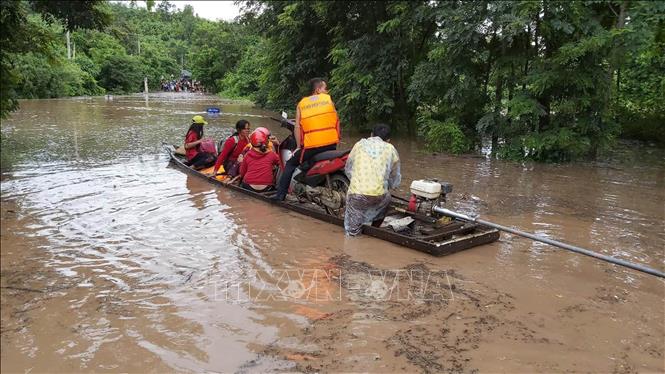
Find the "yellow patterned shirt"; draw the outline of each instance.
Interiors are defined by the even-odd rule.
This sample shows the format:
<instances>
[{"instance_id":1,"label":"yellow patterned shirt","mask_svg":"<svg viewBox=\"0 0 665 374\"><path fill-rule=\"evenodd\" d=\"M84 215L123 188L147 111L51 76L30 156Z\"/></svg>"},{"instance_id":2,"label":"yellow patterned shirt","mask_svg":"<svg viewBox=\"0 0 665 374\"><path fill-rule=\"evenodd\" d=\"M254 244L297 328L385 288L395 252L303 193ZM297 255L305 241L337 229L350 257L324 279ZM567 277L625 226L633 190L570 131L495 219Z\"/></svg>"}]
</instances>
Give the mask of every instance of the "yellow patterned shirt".
<instances>
[{"instance_id":1,"label":"yellow patterned shirt","mask_svg":"<svg viewBox=\"0 0 665 374\"><path fill-rule=\"evenodd\" d=\"M392 189L398 186L401 180L399 155L393 145L384 141L379 137L371 137L366 139L362 139L355 144L348 158L345 169L345 173L350 178L349 194L358 194L372 196L377 196L386 194Z\"/></svg>"}]
</instances>

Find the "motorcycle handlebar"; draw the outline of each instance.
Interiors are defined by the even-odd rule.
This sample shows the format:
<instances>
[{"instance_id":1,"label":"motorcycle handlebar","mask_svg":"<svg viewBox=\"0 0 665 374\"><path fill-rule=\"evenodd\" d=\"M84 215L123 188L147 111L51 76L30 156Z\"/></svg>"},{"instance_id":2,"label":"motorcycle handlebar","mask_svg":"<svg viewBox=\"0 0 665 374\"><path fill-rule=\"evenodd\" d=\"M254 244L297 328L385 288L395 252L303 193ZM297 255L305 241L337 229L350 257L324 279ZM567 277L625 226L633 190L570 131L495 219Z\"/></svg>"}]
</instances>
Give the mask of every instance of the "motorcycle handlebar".
<instances>
[{"instance_id":1,"label":"motorcycle handlebar","mask_svg":"<svg viewBox=\"0 0 665 374\"><path fill-rule=\"evenodd\" d=\"M284 119L280 119L272 117L269 117L273 120L280 123L282 127L285 127L293 131L293 128L295 125L293 121L293 120Z\"/></svg>"}]
</instances>

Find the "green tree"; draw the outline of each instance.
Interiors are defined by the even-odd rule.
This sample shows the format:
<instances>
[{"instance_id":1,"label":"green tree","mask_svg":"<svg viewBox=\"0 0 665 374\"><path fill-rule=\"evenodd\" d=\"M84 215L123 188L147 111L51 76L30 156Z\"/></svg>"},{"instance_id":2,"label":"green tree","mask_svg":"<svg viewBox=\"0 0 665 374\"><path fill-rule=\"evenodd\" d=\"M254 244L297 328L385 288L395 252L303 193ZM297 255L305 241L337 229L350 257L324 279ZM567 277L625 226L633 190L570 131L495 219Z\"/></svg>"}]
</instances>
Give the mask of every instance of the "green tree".
<instances>
[{"instance_id":1,"label":"green tree","mask_svg":"<svg viewBox=\"0 0 665 374\"><path fill-rule=\"evenodd\" d=\"M491 142L493 153L499 157L545 161L561 161L594 156L613 145L618 136L665 142L665 100L661 92L665 91L665 3L633 0L599 1L359 1L355 2L295 1L246 1L242 16L235 22L211 22L196 16L191 5L179 12L169 1L146 1L147 8L103 1L34 1L3 1L0 6L2 54L0 58L3 80L0 114L6 115L21 97L52 97L141 90L143 77L147 76L153 89L163 77L177 76L181 67L189 70L212 91L233 97L251 98L264 107L293 110L312 77L326 77L345 127L366 128L376 121L387 121L398 129L422 135L429 149L459 153L470 151L484 142ZM64 40L67 29L76 48L76 58L67 59Z\"/></svg>"},{"instance_id":2,"label":"green tree","mask_svg":"<svg viewBox=\"0 0 665 374\"><path fill-rule=\"evenodd\" d=\"M264 100L259 98L262 86L261 75L264 67L267 63L265 60L265 56L269 47L265 39L256 38L256 42L249 45L243 53L236 67L231 71L226 73L223 79L217 81L223 96L233 98L240 98L254 100Z\"/></svg>"},{"instance_id":3,"label":"green tree","mask_svg":"<svg viewBox=\"0 0 665 374\"><path fill-rule=\"evenodd\" d=\"M0 1L0 44L2 51L0 58L0 74L3 80L0 90L0 117L4 118L10 111L14 110L19 106L17 100L20 96L20 91L18 86L22 80L20 70L22 66L17 64L19 54L32 53L45 57L50 61L54 62L58 60L53 54L56 49L52 47L56 40L55 36L37 20L29 17L32 6L37 13L50 22L64 22L65 28L71 30L81 27L100 27L111 21L104 1L90 0L91 1L73 2L49 1L50 2L33 1L29 3L22 1Z\"/></svg>"},{"instance_id":4,"label":"green tree","mask_svg":"<svg viewBox=\"0 0 665 374\"><path fill-rule=\"evenodd\" d=\"M402 128L415 133L415 120L416 104L408 99L408 89L415 68L425 57L436 26L431 7L429 2L390 1L381 3L371 2L349 2L342 4L323 2L319 4L320 23L328 25L330 34L334 36L329 56L334 66L330 73L330 81L338 108L346 121L361 129L368 122L386 121L393 124L393 128Z\"/></svg>"},{"instance_id":5,"label":"green tree","mask_svg":"<svg viewBox=\"0 0 665 374\"><path fill-rule=\"evenodd\" d=\"M114 55L107 58L102 65L99 78L100 85L110 92L119 93L127 93L139 91L142 86L144 74L140 60L136 56L122 55Z\"/></svg>"},{"instance_id":6,"label":"green tree","mask_svg":"<svg viewBox=\"0 0 665 374\"><path fill-rule=\"evenodd\" d=\"M615 90L614 112L621 126L623 136L641 140L654 141L665 146L665 98L662 93L665 92L665 64L665 3L641 1L630 3L631 7L626 10L629 14L630 20L625 26L630 33L627 38L626 57L618 67L614 76L615 80L614 90Z\"/></svg>"},{"instance_id":7,"label":"green tree","mask_svg":"<svg viewBox=\"0 0 665 374\"><path fill-rule=\"evenodd\" d=\"M163 77L167 77L172 74L175 75L179 74L179 66L173 55L169 53L166 43L157 37L149 36L151 37L142 37L141 49L141 53L139 57L140 63L151 87L157 89Z\"/></svg>"},{"instance_id":8,"label":"green tree","mask_svg":"<svg viewBox=\"0 0 665 374\"><path fill-rule=\"evenodd\" d=\"M193 74L206 86L217 92L221 90L219 80L223 79L226 74L232 70L240 60L243 49L246 48L243 44L244 38L242 34L242 27L224 22L216 22L202 21L197 24L192 33L192 37L190 47L188 53L188 60L191 64Z\"/></svg>"},{"instance_id":9,"label":"green tree","mask_svg":"<svg viewBox=\"0 0 665 374\"><path fill-rule=\"evenodd\" d=\"M275 2L247 2L247 13L260 14L254 19L247 19L249 26L256 29L265 37L270 48L265 51L263 71L260 78L262 85L256 95L258 104L274 108L294 108L298 100L305 94L308 80L314 77L325 76L331 71L333 66L329 58L331 37L325 24L317 14L323 10L321 3L315 2L302 2L279 1Z\"/></svg>"},{"instance_id":10,"label":"green tree","mask_svg":"<svg viewBox=\"0 0 665 374\"><path fill-rule=\"evenodd\" d=\"M114 56L127 55L125 48L117 38L103 32L95 31L88 31L85 40L87 41L80 46L82 51L89 55L93 62L99 66L103 65L108 59Z\"/></svg>"},{"instance_id":11,"label":"green tree","mask_svg":"<svg viewBox=\"0 0 665 374\"><path fill-rule=\"evenodd\" d=\"M65 28L70 31L78 28L91 29L100 29L111 23L112 16L107 2L102 0L85 0L79 1L57 0L42 1L38 0L30 0L30 4L35 11L41 14L46 19L53 22L62 22Z\"/></svg>"},{"instance_id":12,"label":"green tree","mask_svg":"<svg viewBox=\"0 0 665 374\"><path fill-rule=\"evenodd\" d=\"M455 123L471 142L478 143L485 135L492 138L495 151L505 157L555 161L592 156L611 145L618 129L615 119L611 116L612 80L627 50L626 37L631 34L625 23L629 9L624 1L618 4L603 2L479 2L438 2L435 7L438 27L437 39L424 62L416 69L410 89L411 100L419 102L421 111L441 123ZM612 5L621 10L614 15Z\"/></svg>"}]
</instances>

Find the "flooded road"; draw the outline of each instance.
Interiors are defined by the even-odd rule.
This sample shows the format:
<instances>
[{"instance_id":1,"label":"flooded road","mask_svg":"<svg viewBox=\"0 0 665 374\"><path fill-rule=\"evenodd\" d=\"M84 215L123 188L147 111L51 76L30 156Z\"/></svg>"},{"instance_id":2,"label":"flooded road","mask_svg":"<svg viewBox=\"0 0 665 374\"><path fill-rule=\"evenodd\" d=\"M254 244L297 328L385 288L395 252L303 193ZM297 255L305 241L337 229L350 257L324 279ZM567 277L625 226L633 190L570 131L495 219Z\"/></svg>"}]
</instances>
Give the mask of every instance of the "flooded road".
<instances>
[{"instance_id":1,"label":"flooded road","mask_svg":"<svg viewBox=\"0 0 665 374\"><path fill-rule=\"evenodd\" d=\"M222 114L207 119L206 135L218 139L229 134L237 119L246 118L255 126L268 126L280 139L287 134L266 116L275 114L210 96L157 94L146 99L142 96L23 101L20 110L2 122L1 309L2 372L147 372L180 371L247 372L281 370L316 371L438 371L531 372L536 371L665 372L665 285L663 280L504 233L500 241L439 259L369 237L345 239L343 229L221 189L171 167L160 144L181 142L191 117L211 106L221 107ZM403 194L413 178L436 177L454 184L450 207L658 269L665 270L665 151L628 144L601 162L546 165L497 161L481 157L458 157L426 153L412 138L393 141L402 158ZM346 136L341 148L350 148L360 135Z\"/></svg>"}]
</instances>

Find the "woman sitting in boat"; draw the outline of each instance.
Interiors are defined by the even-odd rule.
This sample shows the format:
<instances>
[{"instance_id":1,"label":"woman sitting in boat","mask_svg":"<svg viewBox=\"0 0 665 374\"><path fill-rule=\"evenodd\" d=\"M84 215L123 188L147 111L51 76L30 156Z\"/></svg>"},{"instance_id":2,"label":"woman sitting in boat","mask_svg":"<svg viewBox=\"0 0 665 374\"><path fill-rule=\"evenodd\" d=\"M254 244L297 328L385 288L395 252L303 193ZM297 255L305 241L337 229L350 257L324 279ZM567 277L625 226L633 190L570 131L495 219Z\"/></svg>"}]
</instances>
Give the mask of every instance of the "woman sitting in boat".
<instances>
[{"instance_id":1,"label":"woman sitting in boat","mask_svg":"<svg viewBox=\"0 0 665 374\"><path fill-rule=\"evenodd\" d=\"M240 168L240 175L242 179L241 187L248 190L256 192L265 192L274 189L274 168L278 167L280 163L279 158L275 152L268 149L269 139L264 132L257 129L250 135L251 148L243 158Z\"/></svg>"},{"instance_id":2,"label":"woman sitting in boat","mask_svg":"<svg viewBox=\"0 0 665 374\"><path fill-rule=\"evenodd\" d=\"M211 139L203 138L203 126L207 124L203 117L199 115L197 115L192 118L192 122L188 130L185 138L184 147L186 151L185 155L187 159L186 165L191 166L197 170L209 167L215 162L214 143Z\"/></svg>"},{"instance_id":3,"label":"woman sitting in boat","mask_svg":"<svg viewBox=\"0 0 665 374\"><path fill-rule=\"evenodd\" d=\"M214 165L213 174L218 174L222 165L226 174L232 177L238 176L239 166L238 157L249 143L250 124L248 120L240 119L235 126L236 131L228 138L226 140L220 148L221 148L220 152Z\"/></svg>"}]
</instances>

